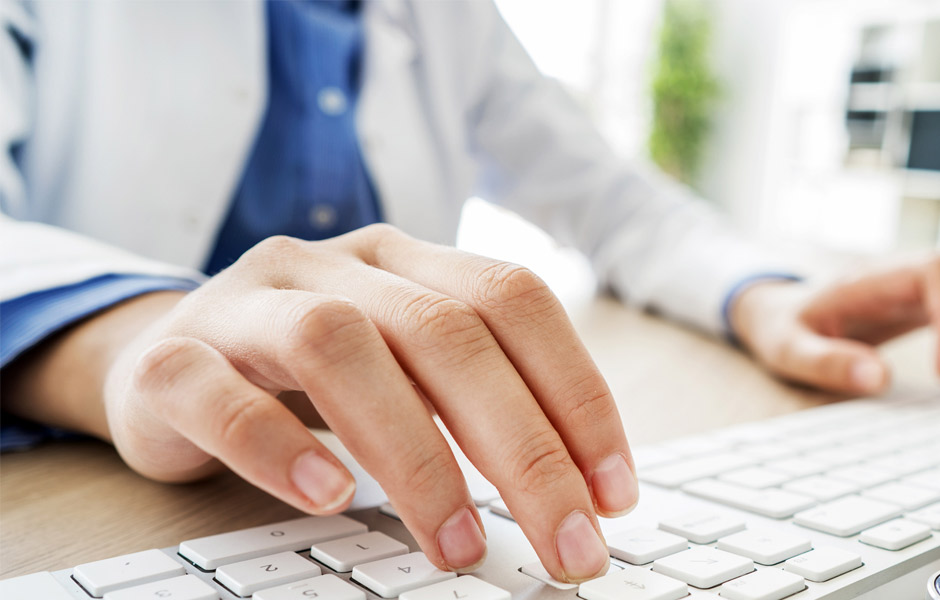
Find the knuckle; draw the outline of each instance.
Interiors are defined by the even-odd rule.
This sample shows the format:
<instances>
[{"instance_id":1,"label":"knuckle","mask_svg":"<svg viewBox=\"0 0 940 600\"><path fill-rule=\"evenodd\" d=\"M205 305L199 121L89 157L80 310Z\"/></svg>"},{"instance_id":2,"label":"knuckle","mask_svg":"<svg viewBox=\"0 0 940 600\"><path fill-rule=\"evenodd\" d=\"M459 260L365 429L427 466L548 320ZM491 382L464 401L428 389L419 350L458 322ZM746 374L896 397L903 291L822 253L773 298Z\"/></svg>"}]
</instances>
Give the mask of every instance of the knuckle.
<instances>
[{"instance_id":1,"label":"knuckle","mask_svg":"<svg viewBox=\"0 0 940 600\"><path fill-rule=\"evenodd\" d=\"M264 239L248 250L244 256L250 260L255 259L268 261L274 258L285 256L292 256L297 254L303 246L304 242L296 238L284 235L276 235Z\"/></svg>"},{"instance_id":2,"label":"knuckle","mask_svg":"<svg viewBox=\"0 0 940 600\"><path fill-rule=\"evenodd\" d=\"M576 428L591 427L599 423L606 423L610 419L616 418L616 407L609 389L601 376L591 373L578 379L572 384L563 388L563 392L557 398L558 405L566 407L565 414L565 421Z\"/></svg>"},{"instance_id":3,"label":"knuckle","mask_svg":"<svg viewBox=\"0 0 940 600\"><path fill-rule=\"evenodd\" d=\"M395 226L385 223L374 223L361 228L358 230L359 234L370 239L385 239L390 237L403 235L403 233Z\"/></svg>"},{"instance_id":4,"label":"knuckle","mask_svg":"<svg viewBox=\"0 0 940 600\"><path fill-rule=\"evenodd\" d=\"M288 364L295 361L297 356L303 356L315 347L322 357L331 352L342 358L348 358L352 348L360 346L365 339L369 339L369 322L356 305L350 301L341 299L332 299L324 301L317 302L297 310L298 314L289 316L292 325L286 342L282 347L285 353L281 359Z\"/></svg>"},{"instance_id":5,"label":"knuckle","mask_svg":"<svg viewBox=\"0 0 940 600\"><path fill-rule=\"evenodd\" d=\"M407 237L402 231L395 227L386 223L374 223L359 229L349 234L352 244L360 258L369 264L379 265L386 246L395 241Z\"/></svg>"},{"instance_id":6,"label":"knuckle","mask_svg":"<svg viewBox=\"0 0 940 600\"><path fill-rule=\"evenodd\" d=\"M479 304L487 309L501 311L522 309L528 314L539 312L558 306L557 299L542 279L529 269L512 263L496 262L486 266L479 278L479 284L475 286L476 300Z\"/></svg>"},{"instance_id":7,"label":"knuckle","mask_svg":"<svg viewBox=\"0 0 940 600\"><path fill-rule=\"evenodd\" d=\"M419 443L405 456L406 472L397 480L401 482L402 488L415 497L427 497L439 490L442 483L451 480L451 476L454 472L454 466L450 452L436 450L423 443Z\"/></svg>"},{"instance_id":8,"label":"knuckle","mask_svg":"<svg viewBox=\"0 0 940 600\"><path fill-rule=\"evenodd\" d=\"M290 263L296 260L297 256L304 252L305 241L285 235L276 235L263 239L248 250L238 259L233 267L253 269L259 269L262 273L273 274L279 274L283 272L289 272Z\"/></svg>"},{"instance_id":9,"label":"knuckle","mask_svg":"<svg viewBox=\"0 0 940 600\"><path fill-rule=\"evenodd\" d=\"M163 389L172 387L176 380L189 370L192 364L204 355L204 348L202 343L192 338L177 337L163 340L151 347L143 353L136 363L133 374L133 384L136 389L144 391Z\"/></svg>"},{"instance_id":10,"label":"knuckle","mask_svg":"<svg viewBox=\"0 0 940 600\"><path fill-rule=\"evenodd\" d=\"M215 429L218 433L218 440L222 447L231 447L238 444L242 444L251 435L252 427L262 419L263 405L251 398L241 397L235 394L229 396L229 400L217 416L218 421Z\"/></svg>"},{"instance_id":11,"label":"knuckle","mask_svg":"<svg viewBox=\"0 0 940 600\"><path fill-rule=\"evenodd\" d=\"M402 317L406 324L419 341L430 346L435 346L446 341L450 345L481 339L487 330L479 316L470 306L458 300L437 294L430 293L421 295L406 304Z\"/></svg>"},{"instance_id":12,"label":"knuckle","mask_svg":"<svg viewBox=\"0 0 940 600\"><path fill-rule=\"evenodd\" d=\"M846 357L830 352L820 356L816 362L816 374L820 381L832 384L840 384L847 383L849 378L849 368L850 364Z\"/></svg>"},{"instance_id":13,"label":"knuckle","mask_svg":"<svg viewBox=\"0 0 940 600\"><path fill-rule=\"evenodd\" d=\"M297 238L285 235L276 235L266 238L257 244L250 250L265 255L279 255L294 252L302 246L303 241Z\"/></svg>"},{"instance_id":14,"label":"knuckle","mask_svg":"<svg viewBox=\"0 0 940 600\"><path fill-rule=\"evenodd\" d=\"M566 448L552 430L547 430L530 434L522 439L515 454L515 468L510 471L514 486L525 493L533 495L544 494L570 474L575 466Z\"/></svg>"}]
</instances>

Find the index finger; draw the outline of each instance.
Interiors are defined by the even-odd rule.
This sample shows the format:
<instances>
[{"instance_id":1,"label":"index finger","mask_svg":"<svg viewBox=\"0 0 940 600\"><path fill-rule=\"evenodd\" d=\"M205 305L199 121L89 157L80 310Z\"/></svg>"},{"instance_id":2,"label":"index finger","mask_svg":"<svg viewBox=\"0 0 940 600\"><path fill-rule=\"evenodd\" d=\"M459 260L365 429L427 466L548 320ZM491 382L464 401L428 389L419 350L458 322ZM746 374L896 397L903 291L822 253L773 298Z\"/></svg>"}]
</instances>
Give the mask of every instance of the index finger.
<instances>
[{"instance_id":1,"label":"index finger","mask_svg":"<svg viewBox=\"0 0 940 600\"><path fill-rule=\"evenodd\" d=\"M395 231L390 235L382 234L380 243L365 245L372 251L362 259L373 265L465 302L478 313L538 402L588 483L597 512L608 517L624 514L635 506L638 496L635 468L617 408L609 388L574 329L559 301L544 283L530 271L516 265L468 254L455 249L420 241Z\"/></svg>"}]
</instances>

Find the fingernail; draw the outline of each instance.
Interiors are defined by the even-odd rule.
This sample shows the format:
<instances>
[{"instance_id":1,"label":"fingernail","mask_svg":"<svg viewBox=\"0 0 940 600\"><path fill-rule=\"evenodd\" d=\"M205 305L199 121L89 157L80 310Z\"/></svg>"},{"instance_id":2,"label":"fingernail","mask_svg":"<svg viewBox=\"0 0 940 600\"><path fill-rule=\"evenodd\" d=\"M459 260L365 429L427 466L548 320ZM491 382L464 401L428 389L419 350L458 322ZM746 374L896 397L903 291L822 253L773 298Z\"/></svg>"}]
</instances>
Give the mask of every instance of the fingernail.
<instances>
[{"instance_id":1,"label":"fingernail","mask_svg":"<svg viewBox=\"0 0 940 600\"><path fill-rule=\"evenodd\" d=\"M607 457L596 468L592 476L591 483L598 508L609 516L616 516L629 510L635 505L638 497L638 487L636 479L623 456L618 453Z\"/></svg>"},{"instance_id":2,"label":"fingernail","mask_svg":"<svg viewBox=\"0 0 940 600\"><path fill-rule=\"evenodd\" d=\"M294 483L306 497L319 509L327 511L342 505L351 497L355 490L355 481L343 470L324 457L314 451L310 451L299 458L294 464L291 472L291 476Z\"/></svg>"},{"instance_id":3,"label":"fingernail","mask_svg":"<svg viewBox=\"0 0 940 600\"><path fill-rule=\"evenodd\" d=\"M444 561L451 570L462 572L469 572L474 570L482 564L486 556L486 543L479 526L473 515L468 507L461 507L438 529L437 540L438 546Z\"/></svg>"},{"instance_id":4,"label":"fingernail","mask_svg":"<svg viewBox=\"0 0 940 600\"><path fill-rule=\"evenodd\" d=\"M556 551L563 570L570 582L582 581L601 574L607 568L609 557L607 548L600 538L587 515L581 511L574 511L562 523L557 530L555 538Z\"/></svg>"},{"instance_id":5,"label":"fingernail","mask_svg":"<svg viewBox=\"0 0 940 600\"><path fill-rule=\"evenodd\" d=\"M884 369L878 362L870 359L861 359L855 361L851 368L851 378L853 385L862 390L874 390L878 389L883 385L884 377Z\"/></svg>"}]
</instances>

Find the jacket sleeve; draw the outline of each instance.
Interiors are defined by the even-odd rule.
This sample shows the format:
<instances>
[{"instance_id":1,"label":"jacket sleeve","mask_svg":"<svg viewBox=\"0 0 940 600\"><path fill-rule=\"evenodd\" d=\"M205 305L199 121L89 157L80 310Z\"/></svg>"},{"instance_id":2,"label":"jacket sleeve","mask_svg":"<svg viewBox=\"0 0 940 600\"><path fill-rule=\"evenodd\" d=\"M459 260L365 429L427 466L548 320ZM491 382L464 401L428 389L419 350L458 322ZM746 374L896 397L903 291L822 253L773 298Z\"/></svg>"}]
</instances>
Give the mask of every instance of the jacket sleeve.
<instances>
[{"instance_id":1,"label":"jacket sleeve","mask_svg":"<svg viewBox=\"0 0 940 600\"><path fill-rule=\"evenodd\" d=\"M628 164L616 157L585 114L556 82L542 76L491 3L474 3L482 34L479 47L486 53L488 66L468 114L476 156L481 166L479 195L519 213L563 242L580 249L589 257L601 281L624 299L714 333L726 332L722 316L723 306L738 282L763 274L789 276L789 268L757 247L735 235L711 207L687 190L646 166Z\"/></svg>"},{"instance_id":2,"label":"jacket sleeve","mask_svg":"<svg viewBox=\"0 0 940 600\"><path fill-rule=\"evenodd\" d=\"M77 319L134 295L160 289L194 289L203 277L191 270L150 260L53 226L17 219L10 215L30 217L28 185L20 169L22 153L31 133L34 92L32 85L31 61L35 48L33 17L24 4L0 0L0 162L0 296L2 335L0 367L47 335Z\"/></svg>"},{"instance_id":3,"label":"jacket sleeve","mask_svg":"<svg viewBox=\"0 0 940 600\"><path fill-rule=\"evenodd\" d=\"M36 22L25 4L9 0L0 0L0 126L0 302L43 290L76 283L109 274L124 274L179 278L198 281L203 277L192 270L147 259L63 229L27 220L34 217L29 204L28 184L20 168L22 155L30 136L33 122L34 93L31 69L35 45Z\"/></svg>"}]
</instances>

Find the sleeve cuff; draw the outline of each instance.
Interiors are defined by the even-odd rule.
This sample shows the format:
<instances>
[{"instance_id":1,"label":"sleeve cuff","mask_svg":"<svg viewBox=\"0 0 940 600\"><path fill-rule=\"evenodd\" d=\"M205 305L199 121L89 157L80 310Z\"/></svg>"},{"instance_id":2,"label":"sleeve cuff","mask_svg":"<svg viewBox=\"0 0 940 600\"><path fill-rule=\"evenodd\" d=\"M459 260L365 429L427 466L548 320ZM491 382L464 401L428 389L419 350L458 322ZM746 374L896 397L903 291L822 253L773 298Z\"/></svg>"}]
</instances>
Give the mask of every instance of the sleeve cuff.
<instances>
[{"instance_id":1,"label":"sleeve cuff","mask_svg":"<svg viewBox=\"0 0 940 600\"><path fill-rule=\"evenodd\" d=\"M734 302L741 293L753 284L764 281L789 281L796 282L803 281L803 277L795 274L782 272L766 272L753 274L741 279L734 284L726 294L722 302L721 309L721 318L724 335L729 342L734 345L738 345L739 341L731 325L731 317L730 312Z\"/></svg>"},{"instance_id":2,"label":"sleeve cuff","mask_svg":"<svg viewBox=\"0 0 940 600\"><path fill-rule=\"evenodd\" d=\"M53 333L96 312L125 300L150 292L169 290L192 290L199 286L198 282L181 278L138 275L108 274L70 285L38 291L4 301L0 305L0 368L6 367L11 361Z\"/></svg>"}]
</instances>

